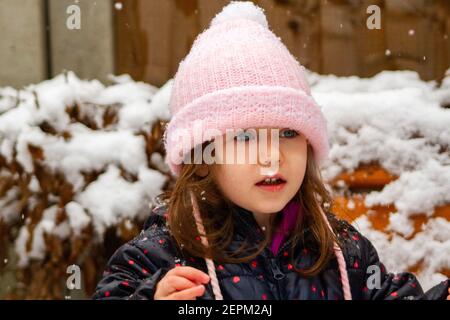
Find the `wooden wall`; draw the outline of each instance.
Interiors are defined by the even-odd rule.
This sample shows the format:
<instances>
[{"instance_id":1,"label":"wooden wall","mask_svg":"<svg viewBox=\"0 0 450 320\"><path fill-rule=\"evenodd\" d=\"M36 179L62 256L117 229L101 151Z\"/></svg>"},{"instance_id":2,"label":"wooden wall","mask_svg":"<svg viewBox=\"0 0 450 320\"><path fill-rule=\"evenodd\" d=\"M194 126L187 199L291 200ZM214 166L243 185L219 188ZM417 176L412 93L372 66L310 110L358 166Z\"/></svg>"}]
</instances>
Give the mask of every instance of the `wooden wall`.
<instances>
[{"instance_id":1,"label":"wooden wall","mask_svg":"<svg viewBox=\"0 0 450 320\"><path fill-rule=\"evenodd\" d=\"M107 75L114 72L114 46L112 0L79 0L76 3L80 9L81 17L81 28L78 30L71 30L66 27L66 21L69 16L66 11L69 6L76 2L72 0L47 0L50 32L49 50L48 54L50 63L50 72L52 77L66 70L74 70L79 77L91 79L95 78L103 81L107 81Z\"/></svg>"},{"instance_id":2,"label":"wooden wall","mask_svg":"<svg viewBox=\"0 0 450 320\"><path fill-rule=\"evenodd\" d=\"M75 3L81 8L82 26L80 30L68 30L65 25L68 15L66 11L67 7L74 4L74 0L0 0L0 86L11 85L17 87L41 81L54 76L64 70L72 70L82 78L97 78L104 81L109 73L129 73L137 80L141 80L159 86L175 75L179 62L185 57L197 35L207 27L210 21L230 0L79 0ZM253 0L265 10L272 30L279 36L301 63L312 70L324 74L371 76L383 70L409 69L418 71L423 79L441 79L450 65L450 0ZM381 30L369 30L366 26L366 7L376 3L381 9Z\"/></svg>"},{"instance_id":3,"label":"wooden wall","mask_svg":"<svg viewBox=\"0 0 450 320\"><path fill-rule=\"evenodd\" d=\"M20 87L26 83L43 81L47 76L46 46L45 35L45 7L43 1L36 1L18 0L14 1L6 0L0 0L0 86L9 86Z\"/></svg>"},{"instance_id":4,"label":"wooden wall","mask_svg":"<svg viewBox=\"0 0 450 320\"><path fill-rule=\"evenodd\" d=\"M271 28L283 41L304 66L323 74L331 73L341 76L356 75L364 77L371 76L383 70L409 69L418 71L423 79L429 80L434 79L440 80L450 65L450 1L446 0L254 0L254 2L264 8ZM121 10L115 12L116 73L129 73L136 79L143 80L158 86L163 84L175 74L179 63L189 51L196 36L207 27L210 21L229 0L125 0ZM376 3L381 9L381 18L382 26L380 30L369 30L366 26L366 7Z\"/></svg>"},{"instance_id":5,"label":"wooden wall","mask_svg":"<svg viewBox=\"0 0 450 320\"><path fill-rule=\"evenodd\" d=\"M73 70L79 77L91 79L95 78L103 81L107 80L107 75L115 72L114 45L113 5L113 0L74 0L0 0L0 86L11 86L19 89L31 83L37 83L52 77L66 70ZM81 20L80 29L68 29L66 23L70 16L66 9L72 5L79 6Z\"/></svg>"}]
</instances>

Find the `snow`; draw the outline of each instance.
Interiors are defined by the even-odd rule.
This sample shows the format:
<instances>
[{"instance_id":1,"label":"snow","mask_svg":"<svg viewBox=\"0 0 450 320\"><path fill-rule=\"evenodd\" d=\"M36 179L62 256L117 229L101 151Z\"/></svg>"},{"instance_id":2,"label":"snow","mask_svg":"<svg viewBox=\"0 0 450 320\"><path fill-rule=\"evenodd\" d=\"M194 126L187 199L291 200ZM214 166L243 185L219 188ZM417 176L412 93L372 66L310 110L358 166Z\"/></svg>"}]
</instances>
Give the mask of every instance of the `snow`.
<instances>
[{"instance_id":1,"label":"snow","mask_svg":"<svg viewBox=\"0 0 450 320\"><path fill-rule=\"evenodd\" d=\"M168 105L171 90L172 80L160 89L142 82L136 82L127 75L109 75L112 85L107 86L96 80L81 80L71 71L44 82L27 86L22 90L16 90L9 87L0 88L0 154L10 164L14 159L32 176L27 189L36 194L42 190L34 172L35 168L29 149L30 145L42 149L44 157L40 162L49 172L63 174L67 182L73 186L74 198L62 208L51 204L60 202L59 195L48 194L49 207L45 209L43 216L34 229L28 228L31 222L28 218L20 229L16 244L16 250L19 255L19 266L26 266L31 260L44 258L46 252L44 234L56 236L62 239L80 235L89 225L93 226L96 240L101 241L107 228L118 226L121 222L130 227L133 220L146 218L149 207L154 201L154 197L161 193L167 177L158 171L151 169L149 165L154 165L164 172L168 171L161 154L153 153L148 164L144 134L149 134L154 124L160 121L167 121L170 117ZM18 209L20 190L14 186L0 200L0 218L9 223L24 217ZM96 128L71 118L66 109L77 105L80 118L89 118ZM107 109L116 112L118 121L105 125L104 115ZM99 173L97 180L87 184L84 173ZM57 223L55 220L58 210L66 212L67 219ZM33 195L26 204L31 208L37 205L37 200ZM56 133L45 132L41 126L44 122ZM4 168L0 168L0 176L7 176L11 174ZM26 251L26 244L31 238L31 248Z\"/></svg>"},{"instance_id":2,"label":"snow","mask_svg":"<svg viewBox=\"0 0 450 320\"><path fill-rule=\"evenodd\" d=\"M62 239L69 237L70 233L69 223L65 222L57 225L55 220L59 209L54 205L44 210L43 217L36 226L33 232L33 236L31 244L31 249L29 252L26 247L30 235L27 227L22 227L19 232L19 236L16 240L16 250L19 255L18 267L23 267L27 265L31 259L40 260L44 258L47 251L45 245L45 239L44 241L45 234L52 234Z\"/></svg>"},{"instance_id":3,"label":"snow","mask_svg":"<svg viewBox=\"0 0 450 320\"><path fill-rule=\"evenodd\" d=\"M397 180L386 186L382 191L370 193L366 199L366 205L371 206L378 204L383 205L393 203L402 214L410 215L432 211L437 206L450 203L450 153L448 148L450 144L450 110L441 108L439 95L435 95L435 84L422 82L411 72L385 72L375 77L359 81L354 77L339 79L332 77L312 75L313 81L312 94L321 106L328 122L328 128L331 145L329 160L324 164L323 173L325 180L331 180L343 171L351 172L361 164L378 163L392 174L399 176Z\"/></svg>"},{"instance_id":4,"label":"snow","mask_svg":"<svg viewBox=\"0 0 450 320\"><path fill-rule=\"evenodd\" d=\"M314 92L317 93L323 92L328 93L352 93L356 94L361 93L372 92L376 93L388 90L403 89L421 89L422 92L427 92L433 96L433 91L436 87L436 82L426 82L422 81L417 73L412 71L383 71L370 78L360 78L356 76L340 77L333 75L320 75L311 71L307 72L308 81L309 81ZM450 78L443 80L450 83Z\"/></svg>"},{"instance_id":5,"label":"snow","mask_svg":"<svg viewBox=\"0 0 450 320\"><path fill-rule=\"evenodd\" d=\"M426 291L438 283L447 279L445 275L439 272L444 268L449 268L450 262L450 224L446 219L440 218L430 219L424 228L422 232L417 233L412 239L408 240L401 236L393 233L391 241L384 233L372 229L371 224L366 216L362 216L357 219L353 223L358 230L371 241L377 250L380 259L385 265L388 271L395 273L403 272L412 266L421 263L423 267L416 275L422 287Z\"/></svg>"},{"instance_id":6,"label":"snow","mask_svg":"<svg viewBox=\"0 0 450 320\"><path fill-rule=\"evenodd\" d=\"M89 185L86 190L77 196L75 201L79 202L82 207L87 208L92 215L97 218L94 221L94 227L97 233L102 235L108 227L117 225L120 221L134 218L136 216L144 217L148 212L148 203L142 200L155 198L165 182L165 177L160 173L150 169L141 168L141 172L139 172L139 182L135 183L128 182L120 175L120 171L116 166L110 165L105 173L99 176L97 180Z\"/></svg>"},{"instance_id":7,"label":"snow","mask_svg":"<svg viewBox=\"0 0 450 320\"><path fill-rule=\"evenodd\" d=\"M91 219L82 206L78 203L74 201L72 201L65 205L66 212L68 216L69 219L69 223L75 235L79 235L84 228L91 222Z\"/></svg>"},{"instance_id":8,"label":"snow","mask_svg":"<svg viewBox=\"0 0 450 320\"><path fill-rule=\"evenodd\" d=\"M10 223L16 220L17 218L17 213L19 209L19 203L15 201L14 200L19 196L20 192L18 187L14 187L10 189L6 192L6 194L1 198L0 199L0 220L2 220L6 222L6 223ZM0 180L2 178L1 174L0 176Z\"/></svg>"},{"instance_id":9,"label":"snow","mask_svg":"<svg viewBox=\"0 0 450 320\"><path fill-rule=\"evenodd\" d=\"M113 131L109 132L92 130L79 124L73 126L72 137L68 142L62 137L47 135L38 128L30 128L22 133L17 142L17 158L20 164L24 165L25 170L31 173L33 170L33 166L30 153L27 148L29 144L42 147L46 156L45 163L53 172L64 172L67 179L73 186L75 191L79 191L84 185L84 178L81 172L86 172L91 170L98 171L102 169L109 163L113 163L124 168L130 173L137 174L140 168L146 161L145 146L145 142L142 137L134 135L132 131Z\"/></svg>"},{"instance_id":10,"label":"snow","mask_svg":"<svg viewBox=\"0 0 450 320\"><path fill-rule=\"evenodd\" d=\"M122 10L123 6L124 5L120 2L116 2L114 5L115 9L119 11Z\"/></svg>"},{"instance_id":11,"label":"snow","mask_svg":"<svg viewBox=\"0 0 450 320\"><path fill-rule=\"evenodd\" d=\"M380 192L372 192L366 199L366 204L370 206L378 204L386 204L393 203L399 212L407 216L413 215L415 213L423 213L431 215L435 207L441 206L450 203L450 162L443 165L430 158L423 166L423 167L412 172L405 172L395 181L389 184Z\"/></svg>"},{"instance_id":12,"label":"snow","mask_svg":"<svg viewBox=\"0 0 450 320\"><path fill-rule=\"evenodd\" d=\"M329 159L322 168L323 177L329 181L343 172L351 172L363 164L377 163L398 178L379 191L368 192L365 196L365 207L395 204L396 211L389 215L389 224L386 231L392 233L392 239L385 233L375 230L365 215L354 221L354 225L372 242L379 252L381 259L392 272L405 271L421 262L423 268L417 275L422 285L426 290L445 278L441 271L450 268L450 222L440 217L432 217L435 208L441 206L450 204L450 109L441 107L450 104L450 69L439 87L435 81L426 82L421 80L416 72L408 71L384 71L371 78L324 76L309 72L308 77L312 87L312 94L321 107L327 120L331 147ZM421 231L411 238L414 228L412 216L424 213L428 218ZM354 208L354 203L349 202L349 209ZM338 184L343 187L345 183Z\"/></svg>"}]
</instances>

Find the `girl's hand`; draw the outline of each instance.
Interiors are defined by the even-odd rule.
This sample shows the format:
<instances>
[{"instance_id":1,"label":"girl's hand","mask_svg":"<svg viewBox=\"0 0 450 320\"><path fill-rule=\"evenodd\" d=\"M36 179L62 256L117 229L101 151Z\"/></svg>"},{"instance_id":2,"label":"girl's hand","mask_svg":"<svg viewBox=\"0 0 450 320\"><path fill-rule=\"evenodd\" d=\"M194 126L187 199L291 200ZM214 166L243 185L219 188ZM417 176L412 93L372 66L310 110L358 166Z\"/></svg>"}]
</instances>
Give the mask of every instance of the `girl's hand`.
<instances>
[{"instance_id":1,"label":"girl's hand","mask_svg":"<svg viewBox=\"0 0 450 320\"><path fill-rule=\"evenodd\" d=\"M447 300L450 300L450 288L448 288L448 291L449 295L447 296Z\"/></svg>"},{"instance_id":2,"label":"girl's hand","mask_svg":"<svg viewBox=\"0 0 450 320\"><path fill-rule=\"evenodd\" d=\"M195 300L197 296L203 295L205 288L204 284L208 283L210 279L209 275L195 268L186 266L180 266L169 270L163 278L157 283L154 298L156 300Z\"/></svg>"}]
</instances>

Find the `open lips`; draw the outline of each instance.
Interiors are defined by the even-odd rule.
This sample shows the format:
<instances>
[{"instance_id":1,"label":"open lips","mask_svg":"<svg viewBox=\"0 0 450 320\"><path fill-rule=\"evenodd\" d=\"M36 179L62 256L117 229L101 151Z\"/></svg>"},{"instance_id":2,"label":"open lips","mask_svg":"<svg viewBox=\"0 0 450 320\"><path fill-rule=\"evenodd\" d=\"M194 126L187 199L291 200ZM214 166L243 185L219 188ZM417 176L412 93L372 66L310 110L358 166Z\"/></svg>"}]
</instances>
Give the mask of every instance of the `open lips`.
<instances>
[{"instance_id":1,"label":"open lips","mask_svg":"<svg viewBox=\"0 0 450 320\"><path fill-rule=\"evenodd\" d=\"M255 184L259 189L270 192L276 192L282 190L286 184L286 180L279 174L273 176L264 178Z\"/></svg>"}]
</instances>

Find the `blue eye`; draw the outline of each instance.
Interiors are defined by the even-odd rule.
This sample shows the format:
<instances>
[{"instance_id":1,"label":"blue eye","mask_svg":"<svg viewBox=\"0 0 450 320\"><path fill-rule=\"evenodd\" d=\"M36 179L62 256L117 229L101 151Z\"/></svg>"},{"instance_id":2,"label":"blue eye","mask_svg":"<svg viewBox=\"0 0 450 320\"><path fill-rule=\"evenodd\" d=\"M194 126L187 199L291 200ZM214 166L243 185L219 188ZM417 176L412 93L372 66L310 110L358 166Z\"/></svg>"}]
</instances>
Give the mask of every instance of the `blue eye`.
<instances>
[{"instance_id":1,"label":"blue eye","mask_svg":"<svg viewBox=\"0 0 450 320\"><path fill-rule=\"evenodd\" d=\"M288 133L287 134L283 136L289 138L291 138L297 136L298 134L295 130L290 129L284 130L283 130L281 134L282 134L282 137L284 133Z\"/></svg>"},{"instance_id":2,"label":"blue eye","mask_svg":"<svg viewBox=\"0 0 450 320\"><path fill-rule=\"evenodd\" d=\"M253 138L253 134L250 132L240 132L242 133L238 133L235 137L235 140L240 141L248 141Z\"/></svg>"}]
</instances>

